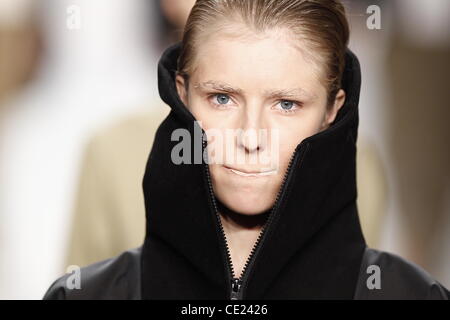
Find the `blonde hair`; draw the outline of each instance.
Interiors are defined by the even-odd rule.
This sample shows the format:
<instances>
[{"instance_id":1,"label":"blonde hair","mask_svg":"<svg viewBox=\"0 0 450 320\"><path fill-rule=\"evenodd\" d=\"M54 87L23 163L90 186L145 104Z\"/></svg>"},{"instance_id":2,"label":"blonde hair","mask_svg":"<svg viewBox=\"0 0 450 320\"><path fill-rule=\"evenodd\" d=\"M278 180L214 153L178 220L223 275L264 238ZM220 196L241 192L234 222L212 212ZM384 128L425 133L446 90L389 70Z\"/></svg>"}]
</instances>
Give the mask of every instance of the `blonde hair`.
<instances>
[{"instance_id":1,"label":"blonde hair","mask_svg":"<svg viewBox=\"0 0 450 320\"><path fill-rule=\"evenodd\" d=\"M194 71L194 64L196 49L204 38L220 29L225 30L224 26L232 26L237 22L248 28L235 36L244 36L246 31L252 31L251 36L262 34L266 31L276 28L287 28L299 43L299 47L306 58L318 65L322 74L321 80L328 92L328 105L332 104L339 89L345 64L345 53L349 38L349 27L344 7L339 0L197 0L189 16L184 30L180 54L178 58L177 73L185 78L187 87L189 75Z\"/></svg>"}]
</instances>

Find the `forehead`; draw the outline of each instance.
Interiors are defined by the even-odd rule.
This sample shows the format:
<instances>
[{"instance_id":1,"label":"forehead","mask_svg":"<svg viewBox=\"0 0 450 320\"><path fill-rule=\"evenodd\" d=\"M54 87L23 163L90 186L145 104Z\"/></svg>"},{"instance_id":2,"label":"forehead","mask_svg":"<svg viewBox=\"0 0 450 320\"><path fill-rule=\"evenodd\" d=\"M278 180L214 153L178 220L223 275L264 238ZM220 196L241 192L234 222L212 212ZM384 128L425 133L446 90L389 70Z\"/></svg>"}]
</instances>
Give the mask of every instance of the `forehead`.
<instances>
[{"instance_id":1,"label":"forehead","mask_svg":"<svg viewBox=\"0 0 450 320\"><path fill-rule=\"evenodd\" d=\"M268 92L274 89L299 88L305 93L317 94L326 89L320 83L317 67L305 58L298 44L294 45L288 37L277 34L270 34L265 37L256 38L251 40L247 37L242 40L218 33L207 38L198 45L194 65L194 71L192 77L197 85L204 85L212 86L216 83L226 84L232 87L237 87L249 90L256 90L260 92Z\"/></svg>"}]
</instances>

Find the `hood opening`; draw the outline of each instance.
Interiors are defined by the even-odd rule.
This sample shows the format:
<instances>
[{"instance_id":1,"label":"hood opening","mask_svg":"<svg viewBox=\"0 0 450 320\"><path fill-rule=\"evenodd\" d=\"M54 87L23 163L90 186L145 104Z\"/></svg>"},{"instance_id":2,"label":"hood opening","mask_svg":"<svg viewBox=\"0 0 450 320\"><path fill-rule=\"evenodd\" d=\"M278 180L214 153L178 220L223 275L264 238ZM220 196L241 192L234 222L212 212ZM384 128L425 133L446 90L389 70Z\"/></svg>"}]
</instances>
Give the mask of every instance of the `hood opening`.
<instances>
[{"instance_id":1,"label":"hood opening","mask_svg":"<svg viewBox=\"0 0 450 320\"><path fill-rule=\"evenodd\" d=\"M356 204L356 143L358 123L358 108L360 85L360 69L358 59L351 51L347 50L342 86L346 93L346 101L329 128L302 141L296 148L292 158L292 168L281 196L277 204L277 213L271 224L246 276L244 299L278 298L352 298L365 244L361 231ZM226 246L223 242L214 207L214 196L211 197L207 171L204 164L173 164L170 157L171 151L176 143L170 139L174 129L184 128L194 135L195 119L179 98L175 84L175 74L181 41L166 49L158 63L158 88L162 99L172 110L158 129L148 161L143 183L147 222L142 259L142 297L147 298L157 297L196 299L228 299L230 293Z\"/></svg>"}]
</instances>

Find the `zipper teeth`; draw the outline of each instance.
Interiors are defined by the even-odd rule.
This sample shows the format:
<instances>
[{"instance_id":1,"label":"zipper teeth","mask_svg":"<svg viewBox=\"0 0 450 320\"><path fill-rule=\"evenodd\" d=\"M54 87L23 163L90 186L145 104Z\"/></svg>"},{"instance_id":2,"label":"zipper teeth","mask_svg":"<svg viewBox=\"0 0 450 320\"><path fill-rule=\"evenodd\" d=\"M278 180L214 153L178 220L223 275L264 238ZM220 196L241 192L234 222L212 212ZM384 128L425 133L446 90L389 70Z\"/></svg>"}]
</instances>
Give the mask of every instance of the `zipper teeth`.
<instances>
[{"instance_id":1,"label":"zipper teeth","mask_svg":"<svg viewBox=\"0 0 450 320\"><path fill-rule=\"evenodd\" d=\"M266 231L268 226L270 226L270 225L273 220L274 212L274 208L276 207L274 204L274 206L262 228L253 246L249 256L246 261L241 274L241 278L244 278L244 275L246 275L246 272L249 267L250 262L254 256L257 249L260 243L262 238ZM275 204L277 204L279 200L281 192L279 190L276 197ZM283 179L282 185L283 187L286 180L286 175ZM288 167L289 169L290 167L292 162L292 158Z\"/></svg>"},{"instance_id":2,"label":"zipper teeth","mask_svg":"<svg viewBox=\"0 0 450 320\"><path fill-rule=\"evenodd\" d=\"M244 281L247 277L247 271L254 257L266 231L274 219L275 213L277 211L282 192L283 193L285 185L295 158L297 154L297 148L292 155L285 173L283 179L281 186L277 194L274 205L255 242L242 270L239 280L242 281L241 294L243 290ZM209 165L205 163L209 192L214 207L214 211L218 224L220 234L222 238L225 249L225 253L228 264L229 275L231 280L235 278L235 275L229 247L219 214L214 194L210 176ZM206 140L203 140L203 152L207 144Z\"/></svg>"},{"instance_id":3,"label":"zipper teeth","mask_svg":"<svg viewBox=\"0 0 450 320\"><path fill-rule=\"evenodd\" d=\"M214 209L214 213L216 218L218 222L219 232L222 238L225 249L226 259L228 263L228 269L230 278L234 278L234 270L231 257L230 251L224 230L220 218L214 194L210 175L209 167L208 163L204 164L206 168L206 173L208 184L209 191L212 201ZM204 152L206 146L206 142L204 139L203 141L203 150Z\"/></svg>"},{"instance_id":4,"label":"zipper teeth","mask_svg":"<svg viewBox=\"0 0 450 320\"><path fill-rule=\"evenodd\" d=\"M247 279L248 275L247 275L250 264L254 261L254 258L259 247L268 229L273 222L276 215L282 193L284 192L285 186L293 164L297 154L297 148L292 155L289 162L285 173L283 179L281 186L277 194L273 208L268 217L266 222L263 227L255 243L243 269L241 278L242 280L242 286L241 291L245 290L244 289L245 280Z\"/></svg>"}]
</instances>

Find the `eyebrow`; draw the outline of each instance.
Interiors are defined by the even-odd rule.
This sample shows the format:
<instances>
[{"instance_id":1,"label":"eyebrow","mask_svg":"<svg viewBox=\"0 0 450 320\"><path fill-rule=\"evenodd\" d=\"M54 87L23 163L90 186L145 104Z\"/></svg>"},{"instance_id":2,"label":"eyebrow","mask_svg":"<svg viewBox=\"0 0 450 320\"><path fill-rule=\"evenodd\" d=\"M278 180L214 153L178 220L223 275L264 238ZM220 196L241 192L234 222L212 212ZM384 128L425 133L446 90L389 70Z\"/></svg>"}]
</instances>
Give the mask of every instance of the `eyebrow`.
<instances>
[{"instance_id":1,"label":"eyebrow","mask_svg":"<svg viewBox=\"0 0 450 320\"><path fill-rule=\"evenodd\" d=\"M234 93L239 94L243 92L243 90L239 88L233 88L232 86L225 83L218 82L216 81L210 80L208 81L194 84L194 88L199 89L207 89L205 88L213 89L230 93Z\"/></svg>"},{"instance_id":2,"label":"eyebrow","mask_svg":"<svg viewBox=\"0 0 450 320\"><path fill-rule=\"evenodd\" d=\"M298 87L299 88L285 89L280 89L266 90L265 95L269 98L296 97L316 98L316 95L308 92L302 88ZM226 92L232 94L241 94L245 91L239 88L235 88L230 85L226 83L210 80L205 82L197 83L194 86L195 89L214 89L220 91Z\"/></svg>"}]
</instances>

